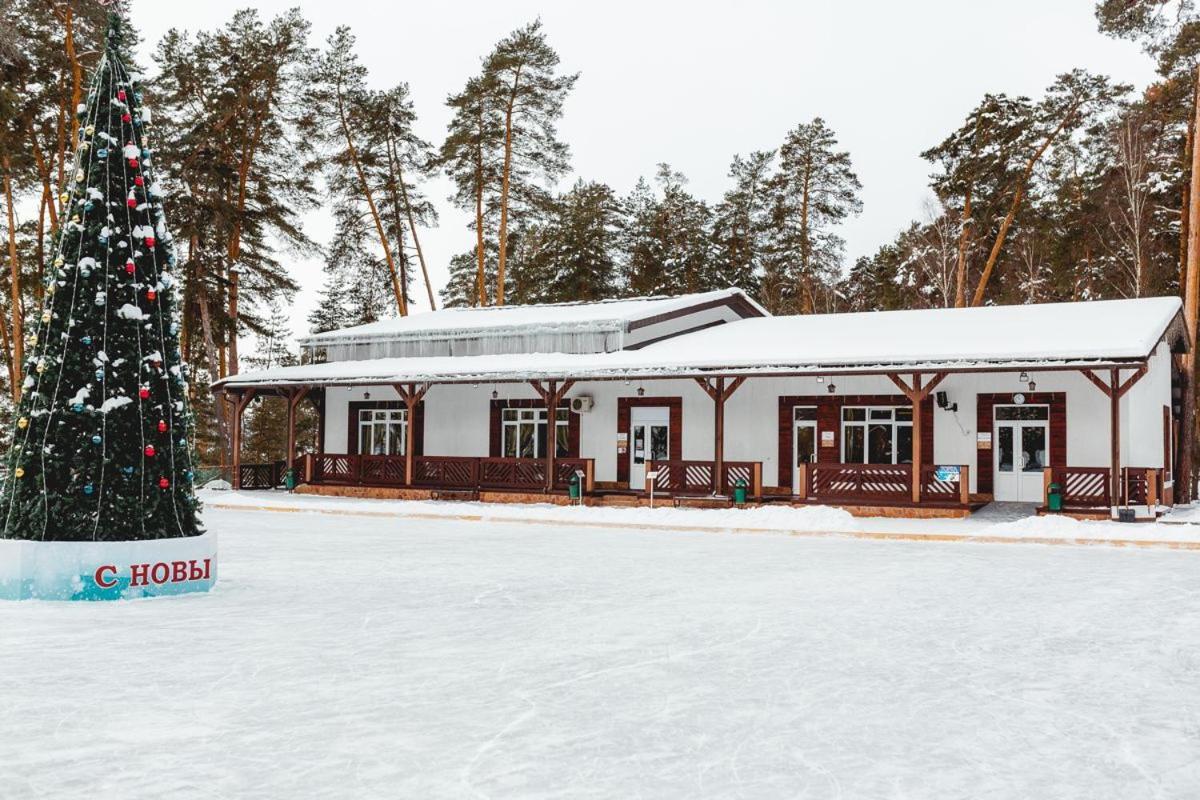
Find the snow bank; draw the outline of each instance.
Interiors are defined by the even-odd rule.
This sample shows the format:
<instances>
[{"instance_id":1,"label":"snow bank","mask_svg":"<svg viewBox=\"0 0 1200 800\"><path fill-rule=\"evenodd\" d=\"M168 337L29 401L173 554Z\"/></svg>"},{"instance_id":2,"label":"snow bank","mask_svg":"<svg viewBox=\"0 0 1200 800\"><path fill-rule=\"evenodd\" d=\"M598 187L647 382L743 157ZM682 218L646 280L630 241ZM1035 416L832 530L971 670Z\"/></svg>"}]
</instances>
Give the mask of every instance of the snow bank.
<instances>
[{"instance_id":1,"label":"snow bank","mask_svg":"<svg viewBox=\"0 0 1200 800\"><path fill-rule=\"evenodd\" d=\"M1077 520L1071 517L1033 514L1016 519L999 521L985 513L959 519L951 518L916 519L883 517L854 517L842 509L823 506L770 505L745 508L713 509L662 507L601 507L469 502L382 500L298 494L275 491L210 491L229 485L223 481L207 484L198 494L216 507L257 508L354 515L421 518L462 518L483 521L559 522L579 526L608 526L719 531L746 530L787 533L826 533L992 541L996 539L1101 543L1152 542L1200 544L1200 526Z\"/></svg>"}]
</instances>

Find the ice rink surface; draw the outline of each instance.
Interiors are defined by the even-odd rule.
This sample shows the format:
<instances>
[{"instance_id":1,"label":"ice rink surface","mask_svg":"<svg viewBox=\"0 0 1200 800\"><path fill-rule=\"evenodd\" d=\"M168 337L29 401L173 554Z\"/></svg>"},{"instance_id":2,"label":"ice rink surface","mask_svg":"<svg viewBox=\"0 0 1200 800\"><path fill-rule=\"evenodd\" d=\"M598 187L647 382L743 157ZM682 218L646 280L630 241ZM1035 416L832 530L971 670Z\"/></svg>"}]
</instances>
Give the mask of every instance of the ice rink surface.
<instances>
[{"instance_id":1,"label":"ice rink surface","mask_svg":"<svg viewBox=\"0 0 1200 800\"><path fill-rule=\"evenodd\" d=\"M649 533L503 524L208 510L204 521L221 536L220 584L212 595L106 604L0 603L0 799L105 796L195 798L727 797L896 798L1187 798L1200 796L1200 553L1063 546L906 543L794 538L771 534Z\"/></svg>"}]
</instances>

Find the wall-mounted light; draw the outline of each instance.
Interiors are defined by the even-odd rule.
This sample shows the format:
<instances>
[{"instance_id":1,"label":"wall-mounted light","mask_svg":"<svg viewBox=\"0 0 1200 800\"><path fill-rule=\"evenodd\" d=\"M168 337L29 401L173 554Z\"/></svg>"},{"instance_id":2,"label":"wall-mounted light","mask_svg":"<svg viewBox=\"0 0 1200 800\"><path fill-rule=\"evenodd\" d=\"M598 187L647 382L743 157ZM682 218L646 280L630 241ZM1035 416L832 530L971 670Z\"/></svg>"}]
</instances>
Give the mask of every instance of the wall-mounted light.
<instances>
[{"instance_id":1,"label":"wall-mounted light","mask_svg":"<svg viewBox=\"0 0 1200 800\"><path fill-rule=\"evenodd\" d=\"M818 376L817 375L816 380L817 384L824 383L824 379L825 380L823 376Z\"/></svg>"},{"instance_id":2,"label":"wall-mounted light","mask_svg":"<svg viewBox=\"0 0 1200 800\"><path fill-rule=\"evenodd\" d=\"M645 392L645 391L644 387L640 386L639 386L637 390L637 394L640 398L640 396L644 396Z\"/></svg>"},{"instance_id":3,"label":"wall-mounted light","mask_svg":"<svg viewBox=\"0 0 1200 800\"><path fill-rule=\"evenodd\" d=\"M835 384L831 382L828 386L828 393L833 394L835 393L836 389L836 384Z\"/></svg>"},{"instance_id":4,"label":"wall-mounted light","mask_svg":"<svg viewBox=\"0 0 1200 800\"><path fill-rule=\"evenodd\" d=\"M1026 371L1022 371L1019 376L1019 381L1023 383L1027 383L1030 379L1028 374Z\"/></svg>"},{"instance_id":5,"label":"wall-mounted light","mask_svg":"<svg viewBox=\"0 0 1200 800\"><path fill-rule=\"evenodd\" d=\"M369 389L368 391L364 391L363 396L364 400L369 400L370 398L370 394Z\"/></svg>"},{"instance_id":6,"label":"wall-mounted light","mask_svg":"<svg viewBox=\"0 0 1200 800\"><path fill-rule=\"evenodd\" d=\"M1028 388L1030 392L1035 392L1037 385L1035 381L1031 380L1028 383Z\"/></svg>"},{"instance_id":7,"label":"wall-mounted light","mask_svg":"<svg viewBox=\"0 0 1200 800\"><path fill-rule=\"evenodd\" d=\"M493 400L498 399L499 395L498 391L497 389L493 389L491 396Z\"/></svg>"}]
</instances>

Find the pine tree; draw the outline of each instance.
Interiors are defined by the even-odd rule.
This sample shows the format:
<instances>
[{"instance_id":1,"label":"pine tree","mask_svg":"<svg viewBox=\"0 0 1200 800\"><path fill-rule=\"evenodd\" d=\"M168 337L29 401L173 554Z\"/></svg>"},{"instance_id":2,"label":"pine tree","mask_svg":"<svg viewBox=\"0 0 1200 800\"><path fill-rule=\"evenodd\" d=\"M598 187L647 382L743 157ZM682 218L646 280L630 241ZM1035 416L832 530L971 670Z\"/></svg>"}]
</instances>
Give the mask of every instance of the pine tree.
<instances>
[{"instance_id":1,"label":"pine tree","mask_svg":"<svg viewBox=\"0 0 1200 800\"><path fill-rule=\"evenodd\" d=\"M844 242L834 229L848 217L861 211L862 205L858 195L861 186L847 152L837 150L837 141L833 132L820 117L799 126L788 133L780 150L780 171L777 179L778 205L774 250L791 265L790 275L798 297L797 310L805 314L830 307L832 298L822 288L836 285L840 278Z\"/></svg>"},{"instance_id":2,"label":"pine tree","mask_svg":"<svg viewBox=\"0 0 1200 800\"><path fill-rule=\"evenodd\" d=\"M120 20L113 16L106 51L96 71L84 105L74 167L60 209L67 220L54 241L43 310L29 339L22 393L0 508L4 537L55 540L126 540L198 535L200 531L192 485L191 428L186 379L178 343L179 326L172 271L177 261L163 212L162 196L148 140L149 115L141 109L142 88L130 78L120 55Z\"/></svg>"}]
</instances>

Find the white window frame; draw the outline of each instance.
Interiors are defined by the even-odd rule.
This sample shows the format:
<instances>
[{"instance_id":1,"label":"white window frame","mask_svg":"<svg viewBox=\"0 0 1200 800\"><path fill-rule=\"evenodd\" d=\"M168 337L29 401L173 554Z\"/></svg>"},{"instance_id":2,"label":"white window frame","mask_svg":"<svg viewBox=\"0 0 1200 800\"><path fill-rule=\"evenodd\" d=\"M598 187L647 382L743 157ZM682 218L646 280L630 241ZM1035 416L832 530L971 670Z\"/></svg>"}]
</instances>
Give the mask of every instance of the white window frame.
<instances>
[{"instance_id":1,"label":"white window frame","mask_svg":"<svg viewBox=\"0 0 1200 800\"><path fill-rule=\"evenodd\" d=\"M892 444L891 464L906 463L898 461L899 430L906 427L910 429L910 441L912 438L913 420L896 420L896 412L900 410L911 409L911 406L896 405L880 406L860 406L844 405L840 413L840 427L841 441L840 454L842 463L869 464L866 460L868 456L868 433L871 426L891 424L892 430L891 440ZM863 453L861 461L850 461L847 457L849 442L846 432L849 427L863 427ZM850 410L865 410L865 418L861 420L846 420L846 413ZM889 418L872 419L872 412L889 412Z\"/></svg>"},{"instance_id":2,"label":"white window frame","mask_svg":"<svg viewBox=\"0 0 1200 800\"><path fill-rule=\"evenodd\" d=\"M504 407L501 411L501 456L508 457L544 458L538 428L545 429L547 417L545 408ZM561 430L568 432L564 440L569 441L570 410L559 407L556 411L556 435L553 441L557 443L557 433ZM526 427L532 427L533 454L529 456L522 456L518 449L521 441L521 430ZM510 456L508 444L511 437L515 437L512 452L516 456ZM547 444L551 441L548 437Z\"/></svg>"},{"instance_id":3,"label":"white window frame","mask_svg":"<svg viewBox=\"0 0 1200 800\"><path fill-rule=\"evenodd\" d=\"M375 439L370 430L377 426L383 428L384 455L402 456L406 454L407 438L407 408L367 408L360 409L357 426L358 444L358 454L363 455L381 455L381 454L367 451L367 445Z\"/></svg>"}]
</instances>

